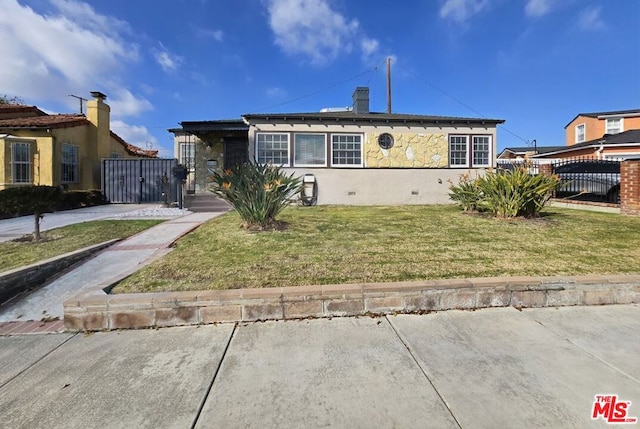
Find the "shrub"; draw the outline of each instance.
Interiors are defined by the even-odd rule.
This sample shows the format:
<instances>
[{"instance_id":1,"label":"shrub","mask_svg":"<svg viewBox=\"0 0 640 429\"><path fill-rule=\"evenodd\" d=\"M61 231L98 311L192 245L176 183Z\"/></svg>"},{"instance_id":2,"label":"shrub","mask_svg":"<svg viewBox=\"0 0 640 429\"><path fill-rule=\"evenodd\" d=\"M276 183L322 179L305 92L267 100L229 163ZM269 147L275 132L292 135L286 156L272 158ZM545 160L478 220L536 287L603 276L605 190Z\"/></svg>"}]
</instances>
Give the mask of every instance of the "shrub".
<instances>
[{"instance_id":1,"label":"shrub","mask_svg":"<svg viewBox=\"0 0 640 429\"><path fill-rule=\"evenodd\" d=\"M58 208L60 210L65 210L106 204L107 202L106 197L102 194L100 190L81 190L77 191L65 191L62 196L62 199Z\"/></svg>"},{"instance_id":2,"label":"shrub","mask_svg":"<svg viewBox=\"0 0 640 429\"><path fill-rule=\"evenodd\" d=\"M481 195L477 185L477 179L472 180L470 174L462 174L458 185L451 185L449 189L450 191L449 195L451 200L456 201L463 209L466 212L479 210L479 204L481 199Z\"/></svg>"},{"instance_id":3,"label":"shrub","mask_svg":"<svg viewBox=\"0 0 640 429\"><path fill-rule=\"evenodd\" d=\"M62 197L62 192L59 187L45 186L21 186L4 189L0 193L0 211L13 216L28 214L34 214L34 240L41 240L40 229L40 221L44 214L55 211L59 205Z\"/></svg>"},{"instance_id":4,"label":"shrub","mask_svg":"<svg viewBox=\"0 0 640 429\"><path fill-rule=\"evenodd\" d=\"M470 183L468 178L463 177L459 185L454 185L451 198L458 203L467 211L474 194L477 198L475 205L477 210L486 210L496 217L509 218L522 216L527 217L536 217L552 195L552 193L559 183L558 176L536 175L530 175L525 165L509 170L489 171L483 176L479 177Z\"/></svg>"},{"instance_id":5,"label":"shrub","mask_svg":"<svg viewBox=\"0 0 640 429\"><path fill-rule=\"evenodd\" d=\"M300 191L301 180L292 174L288 176L278 167L268 164L263 166L252 161L226 170L221 174L215 172L212 177L213 183L211 191L231 204L243 219L245 228L254 229L269 229L277 226L275 219L282 209L288 205L291 198Z\"/></svg>"}]
</instances>

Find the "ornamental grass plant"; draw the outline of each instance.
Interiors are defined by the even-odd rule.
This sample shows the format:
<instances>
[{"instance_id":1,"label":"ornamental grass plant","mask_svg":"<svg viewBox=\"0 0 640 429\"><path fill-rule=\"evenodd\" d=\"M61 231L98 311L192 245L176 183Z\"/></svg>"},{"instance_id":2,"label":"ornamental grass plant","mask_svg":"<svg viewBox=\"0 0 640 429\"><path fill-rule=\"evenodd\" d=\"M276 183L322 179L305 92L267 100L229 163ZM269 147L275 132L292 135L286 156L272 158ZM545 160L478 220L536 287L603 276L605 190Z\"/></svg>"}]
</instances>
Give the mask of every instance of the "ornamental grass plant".
<instances>
[{"instance_id":1,"label":"ornamental grass plant","mask_svg":"<svg viewBox=\"0 0 640 429\"><path fill-rule=\"evenodd\" d=\"M253 161L249 161L233 168L224 170L221 174L215 172L212 177L213 183L211 190L217 195L231 204L242 218L245 229L258 230L278 229L282 226L275 220L278 215L289 203L291 199L300 191L301 179L284 173L281 168L270 164L261 165Z\"/></svg>"}]
</instances>

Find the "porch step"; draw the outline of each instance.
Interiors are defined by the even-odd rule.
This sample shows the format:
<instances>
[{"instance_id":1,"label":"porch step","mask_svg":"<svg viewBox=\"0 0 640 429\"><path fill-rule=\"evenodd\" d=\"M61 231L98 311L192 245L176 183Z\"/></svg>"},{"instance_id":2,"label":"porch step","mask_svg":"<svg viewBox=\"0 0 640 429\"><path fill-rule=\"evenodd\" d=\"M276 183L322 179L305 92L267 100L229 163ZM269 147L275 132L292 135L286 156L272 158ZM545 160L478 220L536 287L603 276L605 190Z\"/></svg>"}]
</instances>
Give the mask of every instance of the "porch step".
<instances>
[{"instance_id":1,"label":"porch step","mask_svg":"<svg viewBox=\"0 0 640 429\"><path fill-rule=\"evenodd\" d=\"M221 212L230 210L230 205L225 201L210 193L197 193L199 194L186 195L184 199L184 206L193 212Z\"/></svg>"}]
</instances>

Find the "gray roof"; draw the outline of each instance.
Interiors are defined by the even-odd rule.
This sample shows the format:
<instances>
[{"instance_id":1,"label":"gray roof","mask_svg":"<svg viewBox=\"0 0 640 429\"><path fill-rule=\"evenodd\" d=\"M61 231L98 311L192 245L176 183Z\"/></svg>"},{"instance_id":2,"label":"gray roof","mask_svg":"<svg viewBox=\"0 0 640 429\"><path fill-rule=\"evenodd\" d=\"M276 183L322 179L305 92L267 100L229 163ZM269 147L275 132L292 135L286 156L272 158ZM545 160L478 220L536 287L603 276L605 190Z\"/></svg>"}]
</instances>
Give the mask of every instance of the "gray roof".
<instances>
[{"instance_id":1,"label":"gray roof","mask_svg":"<svg viewBox=\"0 0 640 429\"><path fill-rule=\"evenodd\" d=\"M170 132L181 131L195 133L199 132L222 131L248 131L249 127L242 119L232 119L230 120L220 120L198 121L184 121L180 123L183 129L169 129Z\"/></svg>"},{"instance_id":2,"label":"gray roof","mask_svg":"<svg viewBox=\"0 0 640 429\"><path fill-rule=\"evenodd\" d=\"M631 115L636 115L640 116L640 109L631 109L627 110L608 111L598 112L594 112L580 113L573 118L564 128L566 128L577 118L581 116L595 118L602 116Z\"/></svg>"},{"instance_id":3,"label":"gray roof","mask_svg":"<svg viewBox=\"0 0 640 429\"><path fill-rule=\"evenodd\" d=\"M495 125L504 123L503 119L476 118L405 114L391 113L393 114L372 112L368 113L356 113L352 111L345 112L322 112L288 113L248 114L242 116L250 122L253 119L263 120L267 121L272 120L277 120L297 122L319 121L371 123L380 124L392 123L397 124L426 124L430 125L437 124L484 124Z\"/></svg>"},{"instance_id":4,"label":"gray roof","mask_svg":"<svg viewBox=\"0 0 640 429\"><path fill-rule=\"evenodd\" d=\"M514 153L523 153L537 151L538 154L544 153L551 152L564 149L567 146L536 146L535 148L532 146L527 146L525 147L507 147L502 151L508 151Z\"/></svg>"},{"instance_id":5,"label":"gray roof","mask_svg":"<svg viewBox=\"0 0 640 429\"><path fill-rule=\"evenodd\" d=\"M587 141L568 146L562 146L559 150L555 151L547 152L547 154L570 152L571 151L581 149L587 147L597 147L602 145L609 146L621 145L622 146L631 144L634 145L640 145L640 130L634 129L615 134L606 134L600 138Z\"/></svg>"}]
</instances>

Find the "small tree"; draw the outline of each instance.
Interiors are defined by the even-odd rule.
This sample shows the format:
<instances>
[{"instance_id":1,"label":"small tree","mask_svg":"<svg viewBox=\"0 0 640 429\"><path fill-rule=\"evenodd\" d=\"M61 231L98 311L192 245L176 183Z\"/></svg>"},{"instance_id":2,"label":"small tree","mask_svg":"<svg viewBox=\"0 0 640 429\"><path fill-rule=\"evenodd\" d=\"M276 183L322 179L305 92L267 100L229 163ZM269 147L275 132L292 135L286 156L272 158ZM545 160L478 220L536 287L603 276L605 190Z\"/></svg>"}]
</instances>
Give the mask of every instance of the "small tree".
<instances>
[{"instance_id":1,"label":"small tree","mask_svg":"<svg viewBox=\"0 0 640 429\"><path fill-rule=\"evenodd\" d=\"M40 227L40 222L45 213L53 212L57 208L62 196L61 188L49 186L20 186L10 188L0 191L0 212L15 216L30 214L34 214L34 240L41 240Z\"/></svg>"},{"instance_id":2,"label":"small tree","mask_svg":"<svg viewBox=\"0 0 640 429\"><path fill-rule=\"evenodd\" d=\"M225 170L222 174L214 173L212 177L213 181L212 191L233 206L243 219L245 228L262 230L276 227L275 218L288 204L291 198L300 191L301 180L292 175L287 175L278 167L271 165L261 165L255 162L248 162L234 168Z\"/></svg>"},{"instance_id":3,"label":"small tree","mask_svg":"<svg viewBox=\"0 0 640 429\"><path fill-rule=\"evenodd\" d=\"M4 94L5 95L0 95L0 104L19 105L24 105L24 101L20 98L16 96L11 96Z\"/></svg>"}]
</instances>

